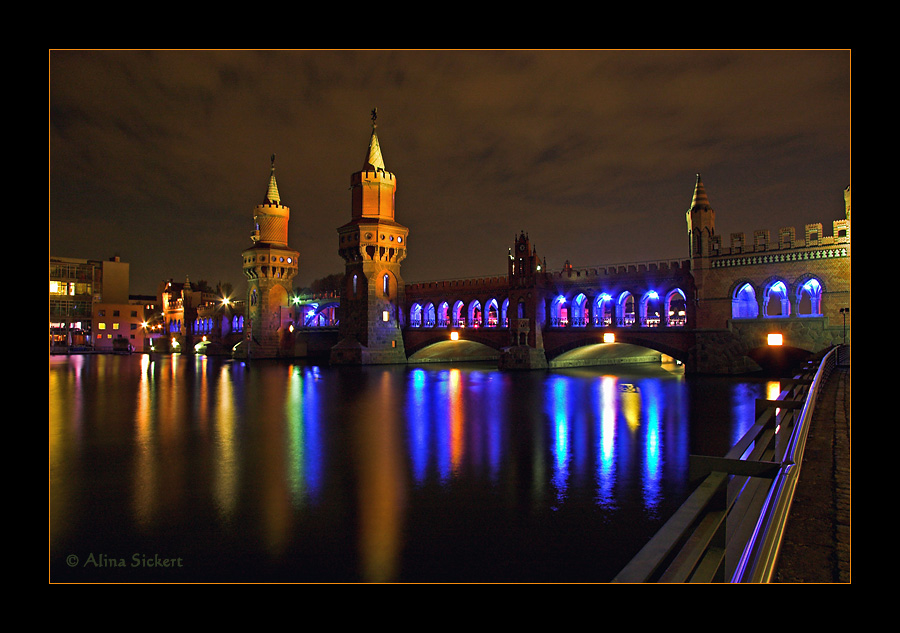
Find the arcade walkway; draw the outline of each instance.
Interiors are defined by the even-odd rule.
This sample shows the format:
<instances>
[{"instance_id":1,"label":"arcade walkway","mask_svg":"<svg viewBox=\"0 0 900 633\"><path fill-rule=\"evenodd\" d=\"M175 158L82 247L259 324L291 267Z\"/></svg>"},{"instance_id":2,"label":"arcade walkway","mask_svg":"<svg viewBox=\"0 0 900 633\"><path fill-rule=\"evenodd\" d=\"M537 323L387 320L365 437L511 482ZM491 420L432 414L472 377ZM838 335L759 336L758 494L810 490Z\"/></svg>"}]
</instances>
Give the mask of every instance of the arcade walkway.
<instances>
[{"instance_id":1,"label":"arcade walkway","mask_svg":"<svg viewBox=\"0 0 900 633\"><path fill-rule=\"evenodd\" d=\"M840 361L826 383L816 408L807 441L799 480L785 534L774 580L778 583L850 583L850 479L850 372L849 358L845 362Z\"/></svg>"}]
</instances>

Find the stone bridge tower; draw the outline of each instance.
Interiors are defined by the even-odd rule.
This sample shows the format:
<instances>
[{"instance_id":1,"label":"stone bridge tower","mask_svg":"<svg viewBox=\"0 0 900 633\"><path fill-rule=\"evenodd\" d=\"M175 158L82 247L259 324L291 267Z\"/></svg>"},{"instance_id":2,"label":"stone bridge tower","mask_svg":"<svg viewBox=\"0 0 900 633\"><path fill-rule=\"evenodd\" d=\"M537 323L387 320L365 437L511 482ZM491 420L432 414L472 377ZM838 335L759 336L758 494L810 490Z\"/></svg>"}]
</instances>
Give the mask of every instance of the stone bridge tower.
<instances>
[{"instance_id":1,"label":"stone bridge tower","mask_svg":"<svg viewBox=\"0 0 900 633\"><path fill-rule=\"evenodd\" d=\"M345 277L341 293L339 341L331 350L331 363L336 364L376 364L405 363L406 359L401 324L405 302L405 285L400 273L400 264L406 256L408 228L395 221L396 177L385 168L376 129L377 112L373 109L371 138L362 170L351 175L351 220L337 229L339 240L339 253L345 261Z\"/></svg>"},{"instance_id":2,"label":"stone bridge tower","mask_svg":"<svg viewBox=\"0 0 900 633\"><path fill-rule=\"evenodd\" d=\"M262 203L254 208L254 229L251 234L252 245L243 252L243 271L248 281L248 292L246 310L245 339L235 353L239 356L258 358L273 357L291 354L290 333L292 324L292 313L289 306L289 298L292 288L292 281L298 270L298 253L288 246L288 224L291 210L282 203L275 178L275 156L273 155L267 191Z\"/></svg>"},{"instance_id":3,"label":"stone bridge tower","mask_svg":"<svg viewBox=\"0 0 900 633\"><path fill-rule=\"evenodd\" d=\"M532 247L527 234L521 232L509 254L508 269L509 297L508 315L510 336L510 346L503 350L500 357L499 366L504 369L537 369L547 367L542 330L546 322L546 306L541 282L544 277L543 267L538 257L536 249Z\"/></svg>"}]
</instances>

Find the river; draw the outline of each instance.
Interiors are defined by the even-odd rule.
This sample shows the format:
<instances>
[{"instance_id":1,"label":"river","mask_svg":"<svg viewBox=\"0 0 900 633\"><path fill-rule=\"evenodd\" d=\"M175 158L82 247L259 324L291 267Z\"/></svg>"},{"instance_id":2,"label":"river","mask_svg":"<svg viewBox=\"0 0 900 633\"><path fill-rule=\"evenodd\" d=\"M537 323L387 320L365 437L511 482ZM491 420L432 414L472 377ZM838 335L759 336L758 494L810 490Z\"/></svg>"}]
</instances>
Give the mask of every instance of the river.
<instances>
[{"instance_id":1,"label":"river","mask_svg":"<svg viewBox=\"0 0 900 633\"><path fill-rule=\"evenodd\" d=\"M751 378L685 376L678 366L639 365L506 373L478 364L404 366L334 367L282 361L240 361L175 354L170 356L128 355L50 356L49 365L50 582L608 582L689 495L689 454L723 455L753 422L755 398L777 395L777 383Z\"/></svg>"}]
</instances>

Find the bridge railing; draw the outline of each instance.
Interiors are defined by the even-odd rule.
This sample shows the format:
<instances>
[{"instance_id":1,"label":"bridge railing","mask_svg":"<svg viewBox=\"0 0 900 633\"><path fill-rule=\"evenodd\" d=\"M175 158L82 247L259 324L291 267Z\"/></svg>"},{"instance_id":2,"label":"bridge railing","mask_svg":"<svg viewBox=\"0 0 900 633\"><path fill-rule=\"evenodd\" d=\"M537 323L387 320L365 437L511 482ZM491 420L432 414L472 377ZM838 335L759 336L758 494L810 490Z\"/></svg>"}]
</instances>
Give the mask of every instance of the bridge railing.
<instances>
[{"instance_id":1,"label":"bridge railing","mask_svg":"<svg viewBox=\"0 0 900 633\"><path fill-rule=\"evenodd\" d=\"M775 400L758 399L755 424L723 458L691 456L692 480L700 481L693 493L625 568L614 578L613 582L751 582L769 582L774 572L778 552L799 475L806 439L819 391L835 366L838 348L833 348L793 377Z\"/></svg>"}]
</instances>

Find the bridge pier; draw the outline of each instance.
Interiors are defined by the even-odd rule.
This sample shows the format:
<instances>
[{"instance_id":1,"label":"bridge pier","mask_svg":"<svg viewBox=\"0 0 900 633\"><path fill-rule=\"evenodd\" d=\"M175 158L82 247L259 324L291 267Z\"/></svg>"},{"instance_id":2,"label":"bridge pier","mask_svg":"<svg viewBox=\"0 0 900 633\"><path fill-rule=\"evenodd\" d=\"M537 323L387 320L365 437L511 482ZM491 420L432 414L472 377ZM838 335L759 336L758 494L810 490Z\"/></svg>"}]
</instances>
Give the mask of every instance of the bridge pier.
<instances>
[{"instance_id":1,"label":"bridge pier","mask_svg":"<svg viewBox=\"0 0 900 633\"><path fill-rule=\"evenodd\" d=\"M502 370L520 370L547 369L549 366L544 349L538 349L525 345L518 345L505 348L501 351L498 361L498 368Z\"/></svg>"}]
</instances>

